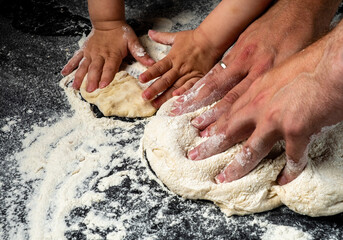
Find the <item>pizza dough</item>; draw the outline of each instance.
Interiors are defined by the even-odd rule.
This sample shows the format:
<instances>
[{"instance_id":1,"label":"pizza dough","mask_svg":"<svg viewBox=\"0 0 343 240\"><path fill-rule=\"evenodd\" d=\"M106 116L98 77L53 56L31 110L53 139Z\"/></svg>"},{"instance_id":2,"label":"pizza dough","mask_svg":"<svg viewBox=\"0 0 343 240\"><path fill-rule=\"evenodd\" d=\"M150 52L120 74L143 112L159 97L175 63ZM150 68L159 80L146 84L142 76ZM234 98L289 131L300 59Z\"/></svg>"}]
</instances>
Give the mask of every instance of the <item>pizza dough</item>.
<instances>
[{"instance_id":1,"label":"pizza dough","mask_svg":"<svg viewBox=\"0 0 343 240\"><path fill-rule=\"evenodd\" d=\"M132 118L137 117L148 117L153 115L157 110L152 106L150 102L143 100L141 96L143 90L139 84L137 79L133 77L124 71L119 71L115 76L113 81L106 87L102 89L97 89L90 93L86 91L87 81L87 75L86 75L80 88L80 91L83 98L88 102L96 105L102 113L106 116L113 116L128 117Z\"/></svg>"},{"instance_id":2,"label":"pizza dough","mask_svg":"<svg viewBox=\"0 0 343 240\"><path fill-rule=\"evenodd\" d=\"M186 158L187 151L206 139L199 137L199 131L190 124L190 120L210 107L203 108L198 111L175 117L166 116L171 107L173 98L161 107L157 114L146 127L143 139L143 146L149 163L152 169L161 180L169 189L185 198L196 199L204 199L212 201L216 204L228 215L237 214L241 215L269 210L284 204L296 212L312 216L332 215L343 211L343 125L339 124L332 129L321 134L312 144L309 154L310 160L306 168L298 178L285 186L277 186L276 179L285 164L285 154L280 155L274 159L265 159L251 172L246 176L230 183L216 184L214 178L235 156L242 148L241 143L222 153L200 161L193 161Z\"/></svg>"}]
</instances>

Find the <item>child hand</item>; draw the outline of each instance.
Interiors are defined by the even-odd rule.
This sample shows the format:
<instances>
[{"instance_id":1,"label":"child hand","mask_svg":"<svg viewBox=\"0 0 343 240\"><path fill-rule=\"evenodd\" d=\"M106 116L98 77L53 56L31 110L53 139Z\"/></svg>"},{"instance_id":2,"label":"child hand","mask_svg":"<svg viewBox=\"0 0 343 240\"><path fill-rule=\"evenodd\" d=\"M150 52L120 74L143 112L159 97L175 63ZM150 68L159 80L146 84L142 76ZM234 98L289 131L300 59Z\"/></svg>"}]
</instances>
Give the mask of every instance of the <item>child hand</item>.
<instances>
[{"instance_id":1,"label":"child hand","mask_svg":"<svg viewBox=\"0 0 343 240\"><path fill-rule=\"evenodd\" d=\"M152 103L156 108L160 107L164 102L173 96L180 95L190 88L212 68L220 56L221 54L216 49L212 48L204 34L198 29L194 30L184 31L176 33L170 33L158 32L151 30L149 32L149 37L156 42L163 44L172 45L172 47L168 55L141 74L139 78L142 83L148 82L160 76L160 78L144 91L142 95L143 99L148 100L155 98ZM156 97L159 93L163 93L157 97Z\"/></svg>"},{"instance_id":2,"label":"child hand","mask_svg":"<svg viewBox=\"0 0 343 240\"><path fill-rule=\"evenodd\" d=\"M153 65L156 62L145 52L132 28L123 21L118 21L114 23L113 28L106 30L98 30L93 28L82 48L74 54L74 55L65 66L62 71L62 75L69 75L76 67L77 69L73 85L74 89L79 89L86 74L88 73L88 84L86 89L89 93L99 88L105 88L113 79L118 70L123 58L130 52L135 59L144 65L149 66Z\"/></svg>"}]
</instances>

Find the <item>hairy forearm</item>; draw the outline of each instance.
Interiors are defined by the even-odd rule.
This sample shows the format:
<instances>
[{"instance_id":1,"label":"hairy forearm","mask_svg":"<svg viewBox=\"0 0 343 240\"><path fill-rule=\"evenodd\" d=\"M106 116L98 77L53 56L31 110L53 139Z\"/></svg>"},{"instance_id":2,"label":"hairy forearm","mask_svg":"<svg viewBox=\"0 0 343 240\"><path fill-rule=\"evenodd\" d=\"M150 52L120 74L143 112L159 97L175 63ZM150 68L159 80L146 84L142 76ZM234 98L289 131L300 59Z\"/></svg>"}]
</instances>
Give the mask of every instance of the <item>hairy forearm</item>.
<instances>
[{"instance_id":1,"label":"hairy forearm","mask_svg":"<svg viewBox=\"0 0 343 240\"><path fill-rule=\"evenodd\" d=\"M119 21L125 21L125 9L124 0L88 0L88 6L90 18L92 22L94 28L101 30L107 30L115 28L117 25L116 23Z\"/></svg>"},{"instance_id":2,"label":"hairy forearm","mask_svg":"<svg viewBox=\"0 0 343 240\"><path fill-rule=\"evenodd\" d=\"M337 10L341 0L295 0L291 1L287 0L279 0L277 4L282 4L287 6L287 12L290 16L289 17L290 20L294 20L294 25L302 25L305 27L310 28L311 31L313 31L313 36L319 37L325 34L329 30L330 22L332 21L333 17Z\"/></svg>"},{"instance_id":3,"label":"hairy forearm","mask_svg":"<svg viewBox=\"0 0 343 240\"><path fill-rule=\"evenodd\" d=\"M212 46L220 52L222 52L232 45L232 44L238 37L241 32L256 18L265 10L272 1L272 0L223 0L209 15L200 25L198 28L198 30L205 34Z\"/></svg>"}]
</instances>

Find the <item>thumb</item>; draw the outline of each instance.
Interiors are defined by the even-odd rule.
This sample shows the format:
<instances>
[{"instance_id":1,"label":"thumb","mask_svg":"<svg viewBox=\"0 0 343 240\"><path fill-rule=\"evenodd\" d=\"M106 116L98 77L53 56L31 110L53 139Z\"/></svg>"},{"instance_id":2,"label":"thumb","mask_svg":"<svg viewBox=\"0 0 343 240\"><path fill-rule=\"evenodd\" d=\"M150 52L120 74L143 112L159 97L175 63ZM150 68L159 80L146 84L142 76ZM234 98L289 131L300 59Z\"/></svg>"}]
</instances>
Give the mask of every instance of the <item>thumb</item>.
<instances>
[{"instance_id":1,"label":"thumb","mask_svg":"<svg viewBox=\"0 0 343 240\"><path fill-rule=\"evenodd\" d=\"M177 33L159 32L158 32L154 30L149 30L148 34L151 39L156 42L159 43L167 45L172 45L174 43L174 39L175 39Z\"/></svg>"},{"instance_id":2,"label":"thumb","mask_svg":"<svg viewBox=\"0 0 343 240\"><path fill-rule=\"evenodd\" d=\"M152 66L155 62L145 50L142 46L137 37L135 36L130 39L129 38L128 46L129 50L134 58L139 62L144 65L147 66Z\"/></svg>"}]
</instances>

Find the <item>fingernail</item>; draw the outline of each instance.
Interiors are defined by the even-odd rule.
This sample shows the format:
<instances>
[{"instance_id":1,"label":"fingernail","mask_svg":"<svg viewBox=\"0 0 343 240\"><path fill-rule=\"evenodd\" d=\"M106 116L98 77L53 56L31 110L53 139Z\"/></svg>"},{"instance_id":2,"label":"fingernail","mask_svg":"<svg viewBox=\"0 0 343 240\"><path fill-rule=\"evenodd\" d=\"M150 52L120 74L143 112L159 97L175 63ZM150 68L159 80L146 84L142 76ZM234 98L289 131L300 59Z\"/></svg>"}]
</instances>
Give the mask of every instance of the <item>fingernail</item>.
<instances>
[{"instance_id":1,"label":"fingernail","mask_svg":"<svg viewBox=\"0 0 343 240\"><path fill-rule=\"evenodd\" d=\"M87 86L86 91L89 92L89 93L94 91L95 89L96 91L96 88L89 86Z\"/></svg>"},{"instance_id":2,"label":"fingernail","mask_svg":"<svg viewBox=\"0 0 343 240\"><path fill-rule=\"evenodd\" d=\"M146 76L144 74L140 74L139 77L140 82L144 83L146 80Z\"/></svg>"},{"instance_id":3,"label":"fingernail","mask_svg":"<svg viewBox=\"0 0 343 240\"><path fill-rule=\"evenodd\" d=\"M181 96L174 101L177 103L183 103L185 101L185 97L183 96Z\"/></svg>"},{"instance_id":4,"label":"fingernail","mask_svg":"<svg viewBox=\"0 0 343 240\"><path fill-rule=\"evenodd\" d=\"M217 184L222 183L225 181L225 174L222 172L215 177L215 181Z\"/></svg>"},{"instance_id":5,"label":"fingernail","mask_svg":"<svg viewBox=\"0 0 343 240\"><path fill-rule=\"evenodd\" d=\"M148 92L143 92L142 94L142 98L146 101L147 101L151 98L150 97Z\"/></svg>"},{"instance_id":6,"label":"fingernail","mask_svg":"<svg viewBox=\"0 0 343 240\"><path fill-rule=\"evenodd\" d=\"M188 154L188 158L192 160L195 160L198 156L198 151L195 149L191 150Z\"/></svg>"},{"instance_id":7,"label":"fingernail","mask_svg":"<svg viewBox=\"0 0 343 240\"><path fill-rule=\"evenodd\" d=\"M181 111L180 108L177 107L173 109L170 111L170 116L174 116L178 115Z\"/></svg>"},{"instance_id":8,"label":"fingernail","mask_svg":"<svg viewBox=\"0 0 343 240\"><path fill-rule=\"evenodd\" d=\"M99 84L99 88L101 88L101 89L106 87L107 86L105 82L100 82Z\"/></svg>"},{"instance_id":9,"label":"fingernail","mask_svg":"<svg viewBox=\"0 0 343 240\"><path fill-rule=\"evenodd\" d=\"M287 178L283 175L281 176L277 179L278 184L280 185L284 185L288 183Z\"/></svg>"},{"instance_id":10,"label":"fingernail","mask_svg":"<svg viewBox=\"0 0 343 240\"><path fill-rule=\"evenodd\" d=\"M191 121L191 124L195 127L199 127L204 121L204 119L200 117L198 117L194 119Z\"/></svg>"},{"instance_id":11,"label":"fingernail","mask_svg":"<svg viewBox=\"0 0 343 240\"><path fill-rule=\"evenodd\" d=\"M148 58L148 64L151 65L155 64L155 61L154 60L150 58L149 60Z\"/></svg>"}]
</instances>

